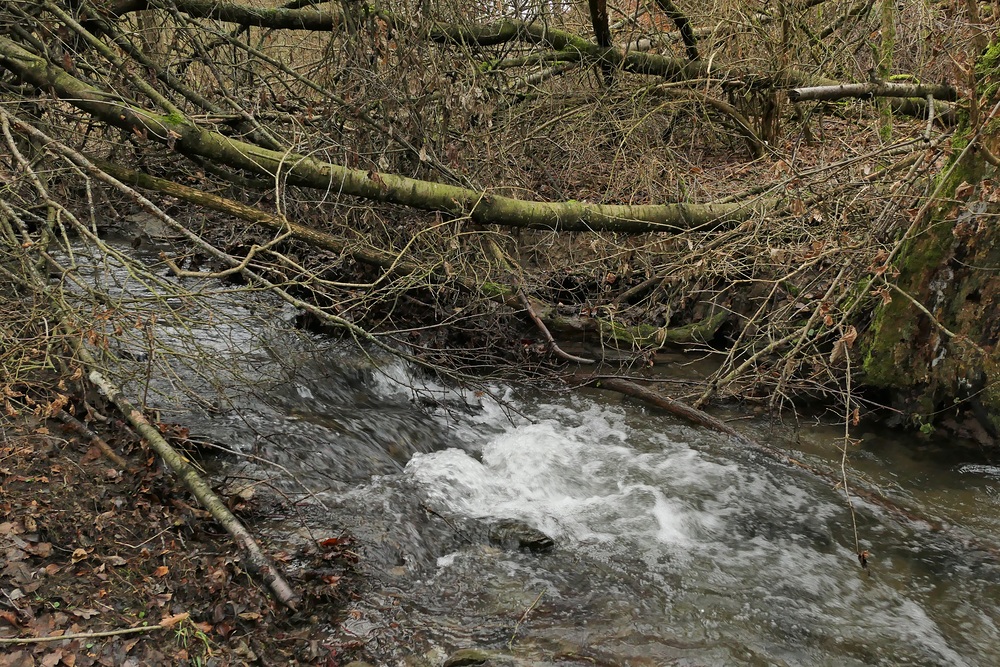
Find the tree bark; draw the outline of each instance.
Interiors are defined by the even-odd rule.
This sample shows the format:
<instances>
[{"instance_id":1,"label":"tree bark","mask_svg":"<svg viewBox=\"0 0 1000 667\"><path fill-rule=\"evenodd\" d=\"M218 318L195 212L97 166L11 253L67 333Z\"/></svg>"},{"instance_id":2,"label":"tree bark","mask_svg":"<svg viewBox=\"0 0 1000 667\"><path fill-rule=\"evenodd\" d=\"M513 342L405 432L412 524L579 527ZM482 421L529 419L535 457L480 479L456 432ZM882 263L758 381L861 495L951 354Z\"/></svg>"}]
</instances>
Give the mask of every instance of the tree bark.
<instances>
[{"instance_id":1,"label":"tree bark","mask_svg":"<svg viewBox=\"0 0 1000 667\"><path fill-rule=\"evenodd\" d=\"M694 61L699 60L699 55L696 38L689 19L671 0L655 0L658 6L676 26L681 35L686 51L687 56L689 60Z\"/></svg>"},{"instance_id":2,"label":"tree bark","mask_svg":"<svg viewBox=\"0 0 1000 667\"><path fill-rule=\"evenodd\" d=\"M841 84L829 86L820 86L808 88L796 88L788 91L789 99L794 102L814 100L819 101L830 101L853 97L860 98L883 97L914 98L925 98L929 95L937 100L952 101L957 100L957 92L953 87L944 84L932 85L893 83L860 83L856 84Z\"/></svg>"},{"instance_id":3,"label":"tree bark","mask_svg":"<svg viewBox=\"0 0 1000 667\"><path fill-rule=\"evenodd\" d=\"M264 580L281 603L294 610L299 597L289 586L276 567L265 554L249 532L201 477L193 466L164 439L160 433L145 417L142 413L128 401L117 387L95 369L90 372L89 379L111 401L116 405L129 422L149 444L198 500L225 529L232 536L249 566L250 571ZM78 350L81 359L94 369L97 363L81 346Z\"/></svg>"},{"instance_id":4,"label":"tree bark","mask_svg":"<svg viewBox=\"0 0 1000 667\"><path fill-rule=\"evenodd\" d=\"M592 27L597 45L605 50L599 62L606 85L611 86L614 80L614 65L604 57L612 47L612 37L610 29L606 0L588 0Z\"/></svg>"},{"instance_id":5,"label":"tree bark","mask_svg":"<svg viewBox=\"0 0 1000 667\"><path fill-rule=\"evenodd\" d=\"M711 341L720 328L728 320L728 313L724 312L715 313L697 322L677 327L659 327L647 324L627 326L615 322L606 318L560 315L554 305L535 304L535 310L550 329L557 332L578 334L595 333L603 340L611 340L638 348L658 347L669 344L680 345L688 343L702 343Z\"/></svg>"},{"instance_id":6,"label":"tree bark","mask_svg":"<svg viewBox=\"0 0 1000 667\"><path fill-rule=\"evenodd\" d=\"M977 419L994 438L1000 433L1000 357L996 343L1000 329L1000 314L994 305L1000 301L1000 279L995 272L979 268L1000 266L1000 247L996 242L996 230L985 222L1000 214L997 204L988 202L978 183L985 173L983 155L966 155L953 169L939 195L942 202L919 217L893 266L900 272L887 295L891 300L877 310L868 339L864 361L865 383L892 391L896 407L910 426L929 426L963 407L971 407ZM966 191L957 202L950 200L960 188Z\"/></svg>"},{"instance_id":7,"label":"tree bark","mask_svg":"<svg viewBox=\"0 0 1000 667\"><path fill-rule=\"evenodd\" d=\"M423 281L439 284L451 284L466 292L499 302L516 309L523 306L522 300L528 298L513 286L492 282L477 281L463 275L447 274L434 267L421 266L383 250L350 246L334 236L242 203L103 161L95 161L97 167L124 183L161 193L279 231L289 231L293 236L320 248L349 255L357 261L379 267L396 276L420 275ZM627 326L602 317L564 316L551 304L534 299L529 302L529 315L555 331L574 335L596 333L605 341L613 341L633 347L656 347L710 341L728 317L723 311L700 321L677 327L658 327L643 324Z\"/></svg>"},{"instance_id":8,"label":"tree bark","mask_svg":"<svg viewBox=\"0 0 1000 667\"><path fill-rule=\"evenodd\" d=\"M609 23L606 0L588 0L588 4L591 18L592 25L596 41L599 46L606 48L611 46L612 40Z\"/></svg>"},{"instance_id":9,"label":"tree bark","mask_svg":"<svg viewBox=\"0 0 1000 667\"><path fill-rule=\"evenodd\" d=\"M1000 266L1000 250L995 223L1000 211L991 185L982 181L991 171L986 159L991 144L996 141L995 127L1000 117L1000 95L997 84L1000 70L1000 43L994 43L980 58L975 70L981 75L979 97L993 108L977 128L966 128L955 140L956 154L923 207L916 211L895 257L890 257L877 285L885 286L887 300L877 311L866 339L864 366L866 384L890 390L896 398L896 407L911 425L926 427L964 406L971 407L976 418L994 438L1000 433L1000 312L1000 276L991 267ZM892 269L900 273L893 283L885 277Z\"/></svg>"},{"instance_id":10,"label":"tree bark","mask_svg":"<svg viewBox=\"0 0 1000 667\"><path fill-rule=\"evenodd\" d=\"M434 21L418 26L418 30L429 40L444 44L490 46L517 40L547 46L557 51L567 50L575 59L582 55L628 72L661 77L671 80L700 79L710 77L726 80L740 78L746 73L721 67L698 59L696 40L689 21L681 28L683 14L677 10L678 18L674 18L665 6L677 7L669 0L656 0L680 28L687 53L687 60L632 50L603 46L566 31L555 29L542 23L505 19L487 24L456 24ZM178 10L196 18L210 18L248 26L333 32L346 21L339 10L293 9L268 9L210 0L174 0ZM789 70L784 83L789 86L839 86L841 82L807 73ZM889 97L889 103L895 112L917 117L926 117L926 104L923 100ZM369 11L383 20L394 30L413 30L411 22L384 10L368 7ZM148 0L124 0L111 10L112 17L149 8ZM955 115L946 105L936 106L935 116L943 123L954 124Z\"/></svg>"},{"instance_id":11,"label":"tree bark","mask_svg":"<svg viewBox=\"0 0 1000 667\"><path fill-rule=\"evenodd\" d=\"M175 4L178 10L194 18L205 18L248 26L278 29L304 30L328 32L336 30L344 25L342 14L339 10L321 9L310 7L295 9L259 7L207 0L177 0ZM145 0L125 0L113 5L110 13L117 18L129 13L154 8L156 4Z\"/></svg>"}]
</instances>

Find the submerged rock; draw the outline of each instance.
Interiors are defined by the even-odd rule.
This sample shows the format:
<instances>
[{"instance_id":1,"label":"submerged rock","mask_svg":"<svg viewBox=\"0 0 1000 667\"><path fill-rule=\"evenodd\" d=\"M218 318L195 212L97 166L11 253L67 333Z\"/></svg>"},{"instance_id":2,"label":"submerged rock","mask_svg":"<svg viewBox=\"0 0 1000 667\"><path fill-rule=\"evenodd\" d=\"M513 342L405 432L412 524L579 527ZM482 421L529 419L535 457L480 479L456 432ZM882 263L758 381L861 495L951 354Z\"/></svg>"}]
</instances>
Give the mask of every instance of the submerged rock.
<instances>
[{"instance_id":1,"label":"submerged rock","mask_svg":"<svg viewBox=\"0 0 1000 667\"><path fill-rule=\"evenodd\" d=\"M524 549L535 552L547 552L553 549L555 544L552 538L541 531L521 521L514 519L501 519L489 525L488 536L490 542L505 549Z\"/></svg>"},{"instance_id":2,"label":"submerged rock","mask_svg":"<svg viewBox=\"0 0 1000 667\"><path fill-rule=\"evenodd\" d=\"M471 667L475 666L490 667L504 667L513 664L501 654L495 651L471 648L458 650L445 660L442 667Z\"/></svg>"}]
</instances>

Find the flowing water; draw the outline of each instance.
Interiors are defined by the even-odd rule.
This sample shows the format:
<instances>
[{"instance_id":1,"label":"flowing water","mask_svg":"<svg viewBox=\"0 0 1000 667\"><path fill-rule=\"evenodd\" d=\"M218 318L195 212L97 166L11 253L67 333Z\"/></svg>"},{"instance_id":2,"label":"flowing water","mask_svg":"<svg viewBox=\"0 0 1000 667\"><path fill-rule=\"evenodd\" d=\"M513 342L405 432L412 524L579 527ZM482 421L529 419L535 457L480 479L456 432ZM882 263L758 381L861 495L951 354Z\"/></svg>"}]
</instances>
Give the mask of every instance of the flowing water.
<instances>
[{"instance_id":1,"label":"flowing water","mask_svg":"<svg viewBox=\"0 0 1000 667\"><path fill-rule=\"evenodd\" d=\"M383 665L438 665L453 651L470 646L497 649L528 665L1000 665L1000 572L995 557L957 543L919 524L900 523L877 508L855 500L856 531L843 491L805 473L770 462L726 438L610 395L587 391L557 396L514 392L501 386L480 394L443 386L398 362L367 359L327 341L294 334L278 319L264 325L247 314L217 331L196 332L228 366L251 378L223 414L180 413L194 434L281 466L261 465L289 494L308 489L322 508L313 517L335 532L345 527L356 535L375 588L332 633L341 639L360 639ZM983 455L920 444L911 434L872 432L850 453L849 474L920 515L937 517L988 542L1000 541L1000 468ZM815 465L839 469L838 430L818 427L792 431L743 422L755 437ZM551 535L557 546L547 553L512 550L491 544L486 527L498 519L515 519ZM861 548L871 551L871 568L863 571L856 558L855 533ZM169 324L160 324L159 336L170 339Z\"/></svg>"},{"instance_id":2,"label":"flowing water","mask_svg":"<svg viewBox=\"0 0 1000 667\"><path fill-rule=\"evenodd\" d=\"M876 508L855 500L858 540L873 555L868 572L857 563L852 515L842 492L805 473L766 461L722 436L596 392L561 396L523 395L497 388L501 401L429 383L396 362L368 367L334 355L301 366L297 376L269 393L268 409L244 407L242 415L201 425L216 440L238 446L252 437L262 457L279 462L309 489L320 490L332 526L346 526L360 538L378 589L335 633L364 640L386 664L437 664L451 651L470 646L512 649L531 664L687 665L1000 665L1000 572L995 561L920 526L900 524ZM931 448L915 449L910 435L871 433L851 456L850 473L915 511L964 527L987 542L999 535L1000 469L972 457L943 460ZM543 531L557 541L553 552L538 554L494 547L476 526L511 517ZM805 429L794 442L782 429L754 434L817 465L838 466L837 429Z\"/></svg>"}]
</instances>

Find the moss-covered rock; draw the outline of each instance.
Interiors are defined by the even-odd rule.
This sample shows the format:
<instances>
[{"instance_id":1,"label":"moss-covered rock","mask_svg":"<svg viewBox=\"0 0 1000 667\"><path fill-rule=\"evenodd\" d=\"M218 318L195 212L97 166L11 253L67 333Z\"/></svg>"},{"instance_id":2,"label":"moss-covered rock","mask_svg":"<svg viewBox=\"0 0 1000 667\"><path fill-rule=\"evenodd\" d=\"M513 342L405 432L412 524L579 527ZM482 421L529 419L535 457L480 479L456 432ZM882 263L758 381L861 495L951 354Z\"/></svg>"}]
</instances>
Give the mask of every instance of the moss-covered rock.
<instances>
[{"instance_id":1,"label":"moss-covered rock","mask_svg":"<svg viewBox=\"0 0 1000 667\"><path fill-rule=\"evenodd\" d=\"M1000 357L996 348L1000 332L1000 274L994 269L1000 265L1000 230L997 226L1000 210L991 186L982 182L990 169L980 152L966 148L976 129L964 126L956 134L953 160L937 185L937 201L899 253L895 268L899 273L890 301L878 308L865 340L864 372L866 384L888 390L910 423L924 425L953 406L972 403L988 428L1000 433ZM1000 81L1000 39L979 60L982 99L990 99ZM932 317L913 304L919 302Z\"/></svg>"},{"instance_id":2,"label":"moss-covered rock","mask_svg":"<svg viewBox=\"0 0 1000 667\"><path fill-rule=\"evenodd\" d=\"M492 523L489 527L488 536L491 543L507 549L523 549L535 552L544 552L551 551L554 547L554 540L541 531L532 527L521 521L510 519L502 519Z\"/></svg>"}]
</instances>

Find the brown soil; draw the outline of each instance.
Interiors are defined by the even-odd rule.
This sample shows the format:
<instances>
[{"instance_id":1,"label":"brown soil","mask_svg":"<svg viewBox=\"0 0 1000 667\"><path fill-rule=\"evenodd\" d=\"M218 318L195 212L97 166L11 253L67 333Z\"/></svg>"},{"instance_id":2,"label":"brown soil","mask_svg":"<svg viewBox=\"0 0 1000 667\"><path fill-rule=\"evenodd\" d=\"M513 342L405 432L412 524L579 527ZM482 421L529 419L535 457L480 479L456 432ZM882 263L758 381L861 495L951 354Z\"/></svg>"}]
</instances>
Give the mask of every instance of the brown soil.
<instances>
[{"instance_id":1,"label":"brown soil","mask_svg":"<svg viewBox=\"0 0 1000 667\"><path fill-rule=\"evenodd\" d=\"M349 536L331 535L310 540L303 546L261 545L279 562L303 599L296 613L277 605L263 584L246 574L232 540L124 428L104 428L103 437L127 459L131 471L116 469L94 448L54 422L23 421L0 432L0 667L75 665L343 665L359 647L330 643L326 630L347 612L361 582ZM253 533L289 511L279 501L230 498L233 509ZM83 637L17 644L10 639L71 636ZM110 636L85 636L108 631L121 632Z\"/></svg>"}]
</instances>

